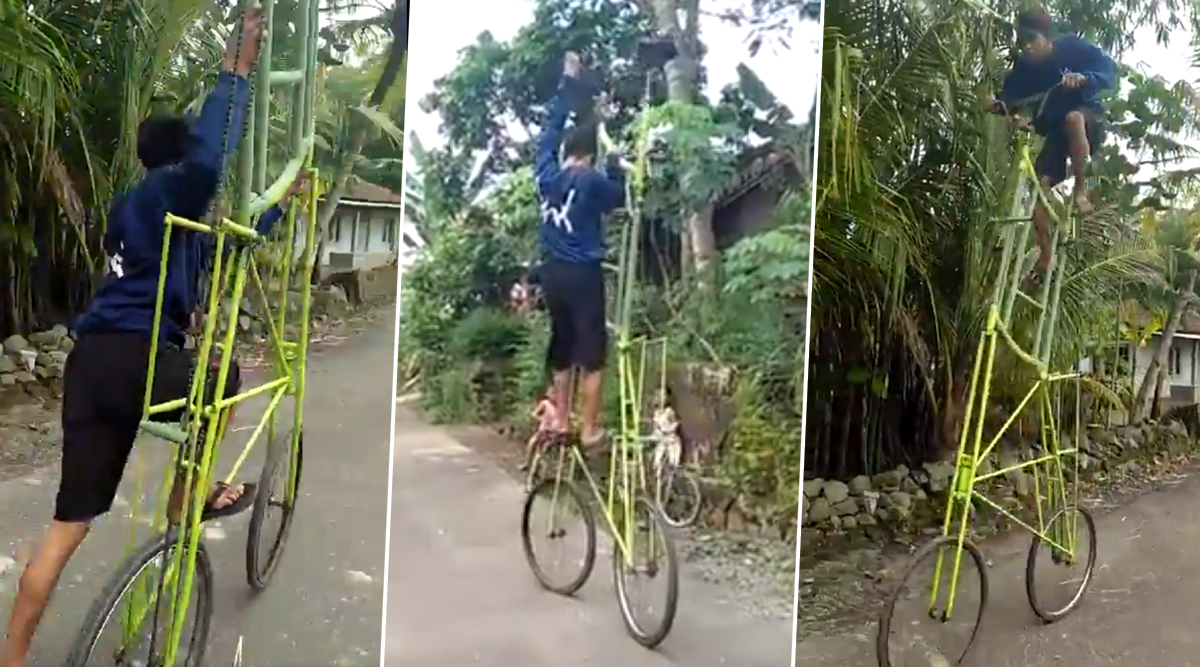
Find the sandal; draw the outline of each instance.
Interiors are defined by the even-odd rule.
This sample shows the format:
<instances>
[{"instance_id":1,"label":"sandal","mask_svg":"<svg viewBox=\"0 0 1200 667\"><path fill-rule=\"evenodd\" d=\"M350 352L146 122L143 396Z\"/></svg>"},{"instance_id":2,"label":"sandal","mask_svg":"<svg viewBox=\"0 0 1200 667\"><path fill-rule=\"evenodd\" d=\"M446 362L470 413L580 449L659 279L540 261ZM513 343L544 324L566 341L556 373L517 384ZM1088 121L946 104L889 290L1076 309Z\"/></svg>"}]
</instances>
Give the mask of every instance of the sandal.
<instances>
[{"instance_id":1,"label":"sandal","mask_svg":"<svg viewBox=\"0 0 1200 667\"><path fill-rule=\"evenodd\" d=\"M251 507L255 498L257 484L253 483L243 483L243 492L230 504L220 508L215 508L215 503L231 488L223 482L217 482L202 511L200 521L205 522L219 518L233 516L242 512Z\"/></svg>"}]
</instances>

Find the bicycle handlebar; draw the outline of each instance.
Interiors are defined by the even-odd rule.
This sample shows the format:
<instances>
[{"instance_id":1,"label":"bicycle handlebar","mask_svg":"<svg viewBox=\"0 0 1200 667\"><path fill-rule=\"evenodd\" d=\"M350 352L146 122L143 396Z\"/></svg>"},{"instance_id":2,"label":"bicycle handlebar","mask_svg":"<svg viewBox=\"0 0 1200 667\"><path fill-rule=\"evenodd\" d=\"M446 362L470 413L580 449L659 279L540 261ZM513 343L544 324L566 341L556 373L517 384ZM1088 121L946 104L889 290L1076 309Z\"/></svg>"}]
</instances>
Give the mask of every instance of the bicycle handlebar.
<instances>
[{"instance_id":1,"label":"bicycle handlebar","mask_svg":"<svg viewBox=\"0 0 1200 667\"><path fill-rule=\"evenodd\" d=\"M1010 116L1014 115L1009 109L1017 109L1031 104L1035 102L1040 102L1036 111L1033 115L1031 120L1035 121L1040 118L1051 95L1054 91L1063 86L1063 81L1061 80L1044 92L1014 101L1011 105L1007 104L1000 100L995 100L994 104L991 111L999 115ZM1064 70L1061 76L1065 79L1067 76L1076 75L1076 73Z\"/></svg>"}]
</instances>

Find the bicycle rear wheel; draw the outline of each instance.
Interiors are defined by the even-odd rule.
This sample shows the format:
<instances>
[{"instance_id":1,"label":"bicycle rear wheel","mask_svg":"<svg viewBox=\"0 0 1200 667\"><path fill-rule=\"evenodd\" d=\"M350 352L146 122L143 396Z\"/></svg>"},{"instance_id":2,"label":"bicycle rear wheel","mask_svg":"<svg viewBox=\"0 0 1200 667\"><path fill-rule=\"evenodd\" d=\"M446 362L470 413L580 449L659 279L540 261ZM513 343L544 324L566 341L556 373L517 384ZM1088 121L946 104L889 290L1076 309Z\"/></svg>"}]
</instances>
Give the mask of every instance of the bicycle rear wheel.
<instances>
[{"instance_id":1,"label":"bicycle rear wheel","mask_svg":"<svg viewBox=\"0 0 1200 667\"><path fill-rule=\"evenodd\" d=\"M694 476L680 466L664 465L658 475L656 490L656 502L666 522L674 528L683 528L692 525L699 517L702 507L702 497L698 482Z\"/></svg>"},{"instance_id":2,"label":"bicycle rear wheel","mask_svg":"<svg viewBox=\"0 0 1200 667\"><path fill-rule=\"evenodd\" d=\"M537 482L532 491L527 495L522 514L521 535L526 560L539 583L548 590L566 596L573 595L586 583L593 569L596 555L596 530L594 513L579 488L572 482L557 478L548 478ZM544 535L555 545L559 545L571 534L580 534L583 538L583 552L578 559L578 568L573 576L567 576L565 583L560 583L549 575L543 561L533 543L533 537ZM549 520L537 520L534 516L534 510L539 498L546 499L552 505ZM579 518L583 526L570 531L567 527L568 519Z\"/></svg>"},{"instance_id":3,"label":"bicycle rear wheel","mask_svg":"<svg viewBox=\"0 0 1200 667\"><path fill-rule=\"evenodd\" d=\"M253 508L248 534L246 553L247 582L255 591L262 591L267 587L280 561L293 520L303 465L303 436L302 431L296 441L295 458L292 457L292 432L288 431L285 438L277 438L268 448L267 460L264 465ZM281 516L278 528L272 538L265 527L269 511L274 508L280 509ZM296 496L288 500L288 485L293 459L295 464ZM264 537L268 538L264 545Z\"/></svg>"},{"instance_id":4,"label":"bicycle rear wheel","mask_svg":"<svg viewBox=\"0 0 1200 667\"><path fill-rule=\"evenodd\" d=\"M679 581L678 565L675 546L661 513L645 498L638 498L633 501L634 526L632 531L622 531L631 541L622 548L619 544L615 545L612 558L614 585L623 620L628 632L638 643L647 648L654 648L664 640L672 628L677 610ZM661 617L656 621L643 623L635 612L626 575L642 576L655 582L661 581L666 585L661 600L656 607L661 610ZM619 523L624 517L617 517Z\"/></svg>"},{"instance_id":5,"label":"bicycle rear wheel","mask_svg":"<svg viewBox=\"0 0 1200 667\"><path fill-rule=\"evenodd\" d=\"M1070 506L1059 510L1046 523L1046 533L1064 535L1070 530L1075 545L1067 545L1060 537L1051 539L1065 546L1074 546L1074 553L1067 554L1049 544L1037 534L1033 536L1028 555L1026 571L1026 588L1028 600L1033 610L1042 621L1050 623L1060 620L1076 608L1082 600L1090 584L1094 572L1097 549L1097 539L1094 519L1090 511L1081 506ZM1051 564L1055 568L1045 572L1066 572L1066 585L1077 583L1065 604L1056 608L1048 608L1046 596L1040 596L1036 590L1038 554L1043 544L1051 553ZM1082 540L1076 531L1081 522L1087 536ZM1082 573L1076 574L1070 571L1076 567L1082 567Z\"/></svg>"},{"instance_id":6,"label":"bicycle rear wheel","mask_svg":"<svg viewBox=\"0 0 1200 667\"><path fill-rule=\"evenodd\" d=\"M66 662L66 667L87 667L147 665L162 665L165 655L170 615L175 611L166 604L158 602L163 569L170 565L179 542L174 531L149 540L126 560L110 581L99 598L94 601ZM193 613L193 629L190 640L182 641L186 634L182 634L177 664L187 667L201 667L204 661L213 609L212 599L213 579L211 564L204 543L200 542L197 550L193 583L196 599L194 606L189 605ZM148 636L142 636L140 624L135 645L125 647L123 638L116 642L117 647L111 651L98 651L103 632L114 618L120 621L126 597L147 574L151 580L146 582L155 599L143 611L142 625L149 619L152 626Z\"/></svg>"}]
</instances>

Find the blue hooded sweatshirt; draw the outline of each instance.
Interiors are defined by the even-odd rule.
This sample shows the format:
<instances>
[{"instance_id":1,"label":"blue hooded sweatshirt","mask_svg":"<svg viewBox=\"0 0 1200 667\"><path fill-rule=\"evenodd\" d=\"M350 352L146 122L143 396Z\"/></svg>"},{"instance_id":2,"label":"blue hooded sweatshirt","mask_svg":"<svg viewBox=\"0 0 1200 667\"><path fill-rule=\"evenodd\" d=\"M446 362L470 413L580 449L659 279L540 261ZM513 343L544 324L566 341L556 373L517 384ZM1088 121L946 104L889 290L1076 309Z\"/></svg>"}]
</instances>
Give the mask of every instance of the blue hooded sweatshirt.
<instances>
[{"instance_id":1,"label":"blue hooded sweatshirt","mask_svg":"<svg viewBox=\"0 0 1200 667\"><path fill-rule=\"evenodd\" d=\"M207 96L199 116L191 124L184 161L151 170L127 193L114 200L103 244L108 260L108 272L85 312L74 324L80 337L95 332L136 332L151 336L158 285L166 213L199 221L206 215L222 176L223 157L222 149L228 115L229 137L227 151L235 153L250 91L247 79L222 71L214 90ZM203 295L199 294L201 272L207 269L212 248L212 236L183 229L174 229L169 244L160 339L182 346L192 311ZM284 213L274 206L257 219L256 230L266 235Z\"/></svg>"},{"instance_id":2,"label":"blue hooded sweatshirt","mask_svg":"<svg viewBox=\"0 0 1200 667\"><path fill-rule=\"evenodd\" d=\"M610 163L604 172L588 167L562 167L558 156L564 127L570 108L571 97L586 93L575 78L566 77L551 104L547 125L538 142L535 165L535 175L542 211L540 238L541 248L547 260L576 264L599 264L606 256L604 216L624 203L625 194L624 175L618 164Z\"/></svg>"},{"instance_id":3,"label":"blue hooded sweatshirt","mask_svg":"<svg viewBox=\"0 0 1200 667\"><path fill-rule=\"evenodd\" d=\"M1117 82L1117 70L1114 61L1096 46L1079 37L1069 36L1054 41L1050 53L1041 59L1034 59L1026 55L1022 55L1004 81L999 100L1005 103L1012 112L1023 111L1035 114L1043 101L1037 100L1023 104L1021 108L1014 108L1015 103L1045 93L1052 88L1041 115L1033 119L1033 129L1042 136L1063 132L1066 116L1076 110L1088 110L1101 117L1105 112L1099 96L1102 91L1115 86ZM1062 79L1065 71L1080 74L1085 76L1084 84L1077 89L1054 88Z\"/></svg>"}]
</instances>

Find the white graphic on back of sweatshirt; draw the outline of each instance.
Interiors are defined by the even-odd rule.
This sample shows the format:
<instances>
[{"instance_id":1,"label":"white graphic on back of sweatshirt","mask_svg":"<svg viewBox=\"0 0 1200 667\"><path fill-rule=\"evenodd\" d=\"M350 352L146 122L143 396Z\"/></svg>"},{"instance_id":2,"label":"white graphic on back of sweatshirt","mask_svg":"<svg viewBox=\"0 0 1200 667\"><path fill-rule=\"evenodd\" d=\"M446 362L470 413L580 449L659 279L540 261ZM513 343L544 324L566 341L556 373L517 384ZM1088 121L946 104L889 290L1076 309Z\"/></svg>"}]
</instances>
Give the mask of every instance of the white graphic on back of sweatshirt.
<instances>
[{"instance_id":1,"label":"white graphic on back of sweatshirt","mask_svg":"<svg viewBox=\"0 0 1200 667\"><path fill-rule=\"evenodd\" d=\"M119 279L124 278L123 258L121 254L123 250L123 242L119 244L118 252L112 255L108 259L109 272L114 275Z\"/></svg>"},{"instance_id":2,"label":"white graphic on back of sweatshirt","mask_svg":"<svg viewBox=\"0 0 1200 667\"><path fill-rule=\"evenodd\" d=\"M572 204L577 192L573 189L568 192L566 199L560 207L551 206L548 202L543 201L541 209L544 223L549 224L564 229L569 234L573 233L573 226L569 215Z\"/></svg>"}]
</instances>

